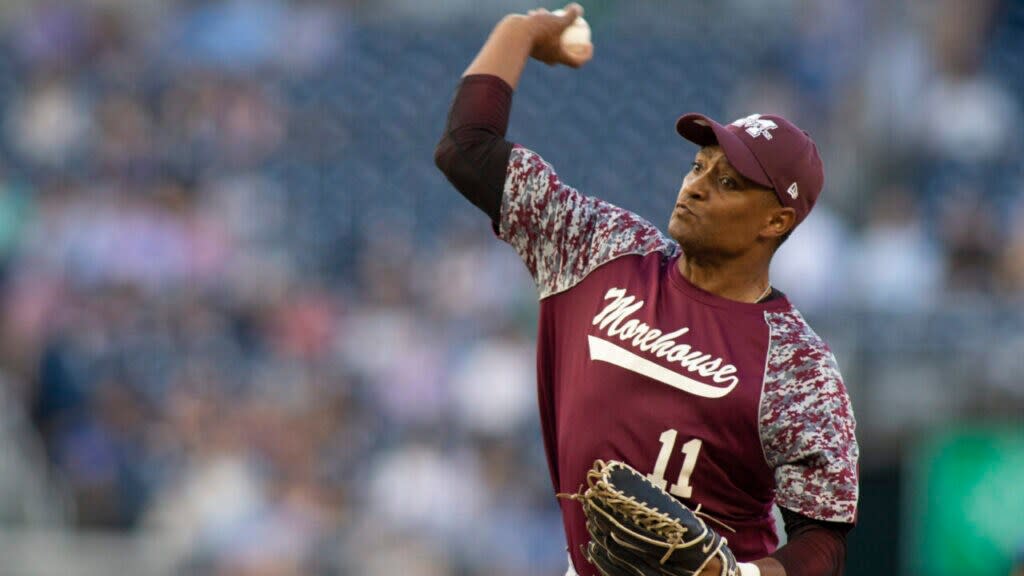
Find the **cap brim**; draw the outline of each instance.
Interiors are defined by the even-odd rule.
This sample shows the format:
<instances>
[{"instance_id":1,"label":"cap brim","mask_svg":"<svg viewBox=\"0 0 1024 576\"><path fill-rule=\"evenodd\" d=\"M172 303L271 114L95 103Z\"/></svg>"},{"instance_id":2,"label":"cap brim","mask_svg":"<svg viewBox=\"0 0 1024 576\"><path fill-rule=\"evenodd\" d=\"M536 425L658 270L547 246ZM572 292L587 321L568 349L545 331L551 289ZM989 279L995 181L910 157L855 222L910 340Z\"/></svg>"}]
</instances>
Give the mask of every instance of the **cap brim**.
<instances>
[{"instance_id":1,"label":"cap brim","mask_svg":"<svg viewBox=\"0 0 1024 576\"><path fill-rule=\"evenodd\" d=\"M744 177L762 186L774 189L774 185L752 152L743 142L740 137L720 124L701 114L692 113L681 116L678 120L676 126L677 132L686 139L700 146L719 145L722 149L730 164Z\"/></svg>"}]
</instances>

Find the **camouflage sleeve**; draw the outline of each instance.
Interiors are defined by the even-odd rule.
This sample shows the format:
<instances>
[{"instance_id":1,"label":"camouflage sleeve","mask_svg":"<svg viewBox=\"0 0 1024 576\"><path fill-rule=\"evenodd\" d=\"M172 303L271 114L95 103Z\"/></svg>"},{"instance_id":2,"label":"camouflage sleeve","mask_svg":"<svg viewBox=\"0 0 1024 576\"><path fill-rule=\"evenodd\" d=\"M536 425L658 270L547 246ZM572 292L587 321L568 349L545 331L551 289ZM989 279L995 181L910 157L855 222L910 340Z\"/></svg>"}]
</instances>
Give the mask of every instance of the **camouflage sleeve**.
<instances>
[{"instance_id":1,"label":"camouflage sleeve","mask_svg":"<svg viewBox=\"0 0 1024 576\"><path fill-rule=\"evenodd\" d=\"M552 167L533 151L516 146L509 159L503 193L498 236L513 246L525 263L537 285L541 299L571 288L597 267L618 257L629 254L645 255L659 250L671 255L678 247L650 223L633 213L601 200L585 196L561 182Z\"/></svg>"},{"instance_id":2,"label":"camouflage sleeve","mask_svg":"<svg viewBox=\"0 0 1024 576\"><path fill-rule=\"evenodd\" d=\"M858 496L858 446L855 435L855 421L849 398L833 355L796 310L765 314L770 331L770 340L759 413L759 422L762 445L767 463L775 472L776 502L779 506L818 520L851 523L855 522Z\"/></svg>"}]
</instances>

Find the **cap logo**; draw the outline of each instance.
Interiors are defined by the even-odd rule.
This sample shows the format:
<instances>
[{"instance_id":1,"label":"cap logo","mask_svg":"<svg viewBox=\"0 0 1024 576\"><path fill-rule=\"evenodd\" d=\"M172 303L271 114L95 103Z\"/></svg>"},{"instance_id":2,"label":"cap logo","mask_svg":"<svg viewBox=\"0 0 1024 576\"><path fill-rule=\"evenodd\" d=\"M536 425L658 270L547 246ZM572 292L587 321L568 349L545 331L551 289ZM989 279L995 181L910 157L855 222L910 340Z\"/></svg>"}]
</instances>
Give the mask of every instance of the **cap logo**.
<instances>
[{"instance_id":1,"label":"cap logo","mask_svg":"<svg viewBox=\"0 0 1024 576\"><path fill-rule=\"evenodd\" d=\"M761 119L761 114L754 114L737 120L732 123L735 126L741 127L755 139L759 136L764 136L766 140L772 140L772 133L769 131L778 127L775 122L765 119Z\"/></svg>"},{"instance_id":2,"label":"cap logo","mask_svg":"<svg viewBox=\"0 0 1024 576\"><path fill-rule=\"evenodd\" d=\"M787 190L787 194L793 199L797 199L799 194L798 191L798 186L796 182L793 182Z\"/></svg>"}]
</instances>

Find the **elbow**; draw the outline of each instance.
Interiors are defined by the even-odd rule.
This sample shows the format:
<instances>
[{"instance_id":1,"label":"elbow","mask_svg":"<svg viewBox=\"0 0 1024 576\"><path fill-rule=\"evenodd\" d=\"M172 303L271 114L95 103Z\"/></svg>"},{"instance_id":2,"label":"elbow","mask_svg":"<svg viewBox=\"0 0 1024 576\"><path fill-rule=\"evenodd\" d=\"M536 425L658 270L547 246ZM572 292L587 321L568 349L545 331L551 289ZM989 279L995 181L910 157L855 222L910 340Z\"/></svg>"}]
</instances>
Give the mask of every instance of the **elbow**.
<instances>
[{"instance_id":1,"label":"elbow","mask_svg":"<svg viewBox=\"0 0 1024 576\"><path fill-rule=\"evenodd\" d=\"M434 153L434 164L439 170L447 176L450 176L453 159L455 152L455 145L450 135L446 134L440 141L435 148Z\"/></svg>"},{"instance_id":2,"label":"elbow","mask_svg":"<svg viewBox=\"0 0 1024 576\"><path fill-rule=\"evenodd\" d=\"M436 146L434 154L434 163L459 193L487 214L496 222L500 215L500 208L505 171L512 145L506 142L502 147L500 138L484 130L462 129L448 132Z\"/></svg>"},{"instance_id":3,"label":"elbow","mask_svg":"<svg viewBox=\"0 0 1024 576\"><path fill-rule=\"evenodd\" d=\"M434 165L442 172L446 172L446 168L449 162L448 158L450 149L451 149L449 136L445 135L438 143L434 151Z\"/></svg>"},{"instance_id":4,"label":"elbow","mask_svg":"<svg viewBox=\"0 0 1024 576\"><path fill-rule=\"evenodd\" d=\"M488 151L492 149L497 137L491 132L477 128L468 128L464 127L447 131L435 148L434 157L434 162L438 169L451 179L460 171L467 167L480 167L486 158Z\"/></svg>"}]
</instances>

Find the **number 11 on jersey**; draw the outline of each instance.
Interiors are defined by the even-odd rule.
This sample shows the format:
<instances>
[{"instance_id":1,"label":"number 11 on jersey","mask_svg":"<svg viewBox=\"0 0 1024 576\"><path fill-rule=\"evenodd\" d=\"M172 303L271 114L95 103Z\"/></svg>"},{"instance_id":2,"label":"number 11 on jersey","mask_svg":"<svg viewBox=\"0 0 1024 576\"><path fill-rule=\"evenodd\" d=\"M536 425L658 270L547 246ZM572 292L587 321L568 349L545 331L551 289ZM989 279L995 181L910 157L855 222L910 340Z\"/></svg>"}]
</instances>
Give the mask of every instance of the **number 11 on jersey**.
<instances>
[{"instance_id":1,"label":"number 11 on jersey","mask_svg":"<svg viewBox=\"0 0 1024 576\"><path fill-rule=\"evenodd\" d=\"M694 438L683 444L681 452L685 455L678 479L668 490L670 494L683 498L691 498L693 487L690 484L690 478L696 465L702 443L702 439ZM678 434L675 429L670 429L663 432L659 438L661 448L657 457L653 472L647 475L648 479L664 490L667 484L665 474Z\"/></svg>"}]
</instances>

